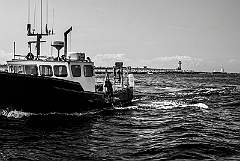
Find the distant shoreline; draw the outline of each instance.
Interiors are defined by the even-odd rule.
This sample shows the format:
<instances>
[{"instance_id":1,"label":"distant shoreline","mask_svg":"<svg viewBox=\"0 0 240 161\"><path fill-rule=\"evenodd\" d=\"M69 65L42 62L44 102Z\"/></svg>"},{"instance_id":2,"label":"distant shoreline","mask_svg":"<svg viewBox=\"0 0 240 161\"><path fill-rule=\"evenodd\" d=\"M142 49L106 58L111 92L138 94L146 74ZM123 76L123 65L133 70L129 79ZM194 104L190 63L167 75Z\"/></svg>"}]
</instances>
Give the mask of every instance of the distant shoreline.
<instances>
[{"instance_id":1,"label":"distant shoreline","mask_svg":"<svg viewBox=\"0 0 240 161\"><path fill-rule=\"evenodd\" d=\"M223 74L221 75L230 74L240 74L240 73L236 73L220 72L200 72L191 70L187 70L169 69L164 69L146 68L140 68L136 67L138 68L131 68L131 73L136 74ZM113 72L113 68L111 67L95 67L95 73L98 74L104 74L106 71L107 69L107 72L111 73ZM0 72L6 72L7 70L8 69L6 64L2 65L0 65ZM123 69L126 70L126 68Z\"/></svg>"}]
</instances>

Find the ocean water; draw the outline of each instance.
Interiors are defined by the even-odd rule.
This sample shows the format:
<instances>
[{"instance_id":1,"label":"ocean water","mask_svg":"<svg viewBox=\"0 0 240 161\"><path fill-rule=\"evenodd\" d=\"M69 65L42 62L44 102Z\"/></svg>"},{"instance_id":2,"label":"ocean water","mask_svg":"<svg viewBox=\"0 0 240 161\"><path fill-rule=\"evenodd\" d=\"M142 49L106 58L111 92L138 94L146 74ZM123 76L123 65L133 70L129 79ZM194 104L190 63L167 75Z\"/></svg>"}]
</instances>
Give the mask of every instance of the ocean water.
<instances>
[{"instance_id":1,"label":"ocean water","mask_svg":"<svg viewBox=\"0 0 240 161\"><path fill-rule=\"evenodd\" d=\"M0 160L113 160L128 160L132 161L155 160L240 160L240 74L234 74L154 74L152 75L135 75L135 82L134 99L132 105L125 107L116 107L83 113L61 114L57 113L41 114L13 111L9 113L2 111L0 115Z\"/></svg>"}]
</instances>

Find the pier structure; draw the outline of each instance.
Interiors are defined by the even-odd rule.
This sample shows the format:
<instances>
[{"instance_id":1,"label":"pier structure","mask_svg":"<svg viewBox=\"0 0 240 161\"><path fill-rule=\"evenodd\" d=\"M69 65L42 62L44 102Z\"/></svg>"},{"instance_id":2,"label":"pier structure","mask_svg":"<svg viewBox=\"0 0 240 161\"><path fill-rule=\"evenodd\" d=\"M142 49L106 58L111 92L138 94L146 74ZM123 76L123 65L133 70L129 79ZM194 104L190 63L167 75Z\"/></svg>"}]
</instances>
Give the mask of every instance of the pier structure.
<instances>
[{"instance_id":1,"label":"pier structure","mask_svg":"<svg viewBox=\"0 0 240 161\"><path fill-rule=\"evenodd\" d=\"M131 73L136 74L146 74L151 73L155 74L162 73L194 73L194 70L179 70L178 68L176 69L162 69L152 68L142 67L144 68L136 67L132 67L131 69ZM106 71L110 73L113 73L113 67L95 67L95 73L98 74L102 74L106 72ZM129 67L123 67L123 71L126 72L127 72L127 71Z\"/></svg>"}]
</instances>

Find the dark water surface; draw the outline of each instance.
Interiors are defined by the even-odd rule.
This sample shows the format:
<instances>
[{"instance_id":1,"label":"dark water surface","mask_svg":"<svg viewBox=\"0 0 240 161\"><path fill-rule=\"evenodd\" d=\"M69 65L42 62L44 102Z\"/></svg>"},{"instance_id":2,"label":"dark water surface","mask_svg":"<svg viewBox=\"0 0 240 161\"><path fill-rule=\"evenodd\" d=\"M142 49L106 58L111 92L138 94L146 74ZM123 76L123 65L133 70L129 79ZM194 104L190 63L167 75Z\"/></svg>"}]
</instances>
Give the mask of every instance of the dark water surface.
<instances>
[{"instance_id":1,"label":"dark water surface","mask_svg":"<svg viewBox=\"0 0 240 161\"><path fill-rule=\"evenodd\" d=\"M91 111L87 113L59 114L33 114L22 112L14 112L10 115L2 111L0 118L0 160L107 160L179 160L183 159L188 160L240 160L240 75L229 74L223 75L200 74L196 75L186 74L154 74L152 75L135 75L135 97L131 106L125 107L116 107L109 109L98 111Z\"/></svg>"}]
</instances>

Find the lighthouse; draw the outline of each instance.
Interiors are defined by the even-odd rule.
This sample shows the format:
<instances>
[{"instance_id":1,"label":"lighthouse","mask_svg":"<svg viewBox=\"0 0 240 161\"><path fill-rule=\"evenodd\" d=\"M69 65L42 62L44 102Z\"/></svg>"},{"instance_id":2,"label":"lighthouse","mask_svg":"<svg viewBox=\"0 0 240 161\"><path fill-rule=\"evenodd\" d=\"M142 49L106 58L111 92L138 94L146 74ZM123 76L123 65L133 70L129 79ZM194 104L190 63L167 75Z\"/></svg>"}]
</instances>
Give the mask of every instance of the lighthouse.
<instances>
[{"instance_id":1,"label":"lighthouse","mask_svg":"<svg viewBox=\"0 0 240 161\"><path fill-rule=\"evenodd\" d=\"M178 62L178 66L177 70L182 70L181 67L182 62L180 61Z\"/></svg>"},{"instance_id":2,"label":"lighthouse","mask_svg":"<svg viewBox=\"0 0 240 161\"><path fill-rule=\"evenodd\" d=\"M220 71L221 73L225 73L223 66Z\"/></svg>"}]
</instances>

